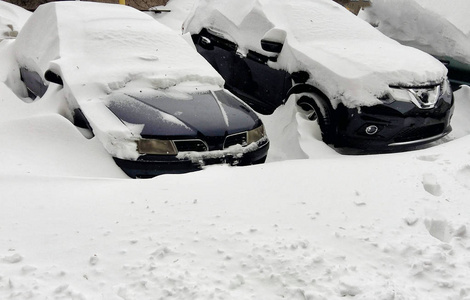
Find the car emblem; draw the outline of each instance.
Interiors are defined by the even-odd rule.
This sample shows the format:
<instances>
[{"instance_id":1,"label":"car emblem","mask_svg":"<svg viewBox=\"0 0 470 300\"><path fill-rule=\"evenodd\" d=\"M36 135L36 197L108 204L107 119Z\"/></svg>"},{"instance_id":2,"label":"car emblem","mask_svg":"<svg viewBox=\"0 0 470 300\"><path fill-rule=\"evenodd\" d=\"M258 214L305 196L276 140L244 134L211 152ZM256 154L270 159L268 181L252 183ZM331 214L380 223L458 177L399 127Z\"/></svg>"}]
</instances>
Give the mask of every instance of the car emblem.
<instances>
[{"instance_id":1,"label":"car emblem","mask_svg":"<svg viewBox=\"0 0 470 300\"><path fill-rule=\"evenodd\" d=\"M430 109L434 108L439 98L440 92L440 86L438 85L434 87L424 88L412 88L408 89L409 94L410 92L411 97L411 101L418 107L424 109Z\"/></svg>"}]
</instances>

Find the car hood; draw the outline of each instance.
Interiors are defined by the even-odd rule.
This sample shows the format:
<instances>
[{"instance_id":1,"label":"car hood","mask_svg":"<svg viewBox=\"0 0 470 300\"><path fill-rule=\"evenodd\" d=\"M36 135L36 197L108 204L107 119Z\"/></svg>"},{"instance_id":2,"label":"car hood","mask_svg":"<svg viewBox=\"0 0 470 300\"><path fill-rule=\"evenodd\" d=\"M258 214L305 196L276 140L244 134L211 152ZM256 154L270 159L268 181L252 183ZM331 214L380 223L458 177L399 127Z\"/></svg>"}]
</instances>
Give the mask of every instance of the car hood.
<instances>
[{"instance_id":1,"label":"car hood","mask_svg":"<svg viewBox=\"0 0 470 300\"><path fill-rule=\"evenodd\" d=\"M388 40L377 41L373 43L367 40L357 40L349 42L341 41L324 43L320 41L301 43L294 41L292 46L287 40L284 51L279 57L278 64L283 65L291 72L302 70L310 73L310 83L320 88L336 106L340 101L348 107L367 106L381 103L378 98L390 92L390 86L412 87L427 86L441 83L447 75L447 69L437 60L431 56L417 49L401 45L394 41ZM292 56L297 61L292 64Z\"/></svg>"},{"instance_id":2,"label":"car hood","mask_svg":"<svg viewBox=\"0 0 470 300\"><path fill-rule=\"evenodd\" d=\"M253 129L261 124L256 114L243 103L223 90L200 92L191 94L181 93L167 93L152 90L126 93L122 92L111 94L105 102L107 107L130 128L138 128L138 134L144 137L172 138L214 137L223 137L227 135Z\"/></svg>"}]
</instances>

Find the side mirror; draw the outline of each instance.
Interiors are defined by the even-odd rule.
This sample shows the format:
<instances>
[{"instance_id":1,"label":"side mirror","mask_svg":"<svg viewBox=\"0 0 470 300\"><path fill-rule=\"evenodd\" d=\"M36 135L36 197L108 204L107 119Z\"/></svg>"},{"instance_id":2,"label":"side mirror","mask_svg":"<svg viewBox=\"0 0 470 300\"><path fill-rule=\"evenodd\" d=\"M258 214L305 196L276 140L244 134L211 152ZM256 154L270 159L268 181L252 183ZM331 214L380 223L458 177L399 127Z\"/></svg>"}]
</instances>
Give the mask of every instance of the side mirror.
<instances>
[{"instance_id":1,"label":"side mirror","mask_svg":"<svg viewBox=\"0 0 470 300\"><path fill-rule=\"evenodd\" d=\"M63 81L61 77L57 74L50 70L47 70L44 75L44 77L47 81L58 84L63 86Z\"/></svg>"},{"instance_id":2,"label":"side mirror","mask_svg":"<svg viewBox=\"0 0 470 300\"><path fill-rule=\"evenodd\" d=\"M261 40L261 45L262 49L268 52L276 53L280 53L283 47L283 45L282 43L274 42L266 40Z\"/></svg>"},{"instance_id":3,"label":"side mirror","mask_svg":"<svg viewBox=\"0 0 470 300\"><path fill-rule=\"evenodd\" d=\"M283 47L286 37L287 33L283 30L278 28L273 28L267 32L263 37L261 41L261 45L262 49L268 52L276 53L280 53Z\"/></svg>"}]
</instances>

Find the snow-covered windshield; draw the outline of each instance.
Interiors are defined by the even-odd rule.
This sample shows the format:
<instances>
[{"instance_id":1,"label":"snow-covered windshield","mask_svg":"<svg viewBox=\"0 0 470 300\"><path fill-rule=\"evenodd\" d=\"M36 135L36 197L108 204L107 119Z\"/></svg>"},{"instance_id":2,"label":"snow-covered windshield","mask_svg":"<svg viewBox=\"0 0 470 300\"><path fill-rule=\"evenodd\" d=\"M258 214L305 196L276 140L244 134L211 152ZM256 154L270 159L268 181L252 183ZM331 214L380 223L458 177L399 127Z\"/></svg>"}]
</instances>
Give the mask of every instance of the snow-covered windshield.
<instances>
[{"instance_id":1,"label":"snow-covered windshield","mask_svg":"<svg viewBox=\"0 0 470 300\"><path fill-rule=\"evenodd\" d=\"M223 84L221 77L179 36L147 15L126 6L71 1L41 5L25 26L16 43L17 59L20 64L43 75L45 70L51 68L62 76L70 87L78 83L81 93L84 89L84 84L91 84L106 92L121 88L131 81L142 80L157 88L166 88L185 81L196 81L219 85ZM29 47L33 44L37 47Z\"/></svg>"}]
</instances>

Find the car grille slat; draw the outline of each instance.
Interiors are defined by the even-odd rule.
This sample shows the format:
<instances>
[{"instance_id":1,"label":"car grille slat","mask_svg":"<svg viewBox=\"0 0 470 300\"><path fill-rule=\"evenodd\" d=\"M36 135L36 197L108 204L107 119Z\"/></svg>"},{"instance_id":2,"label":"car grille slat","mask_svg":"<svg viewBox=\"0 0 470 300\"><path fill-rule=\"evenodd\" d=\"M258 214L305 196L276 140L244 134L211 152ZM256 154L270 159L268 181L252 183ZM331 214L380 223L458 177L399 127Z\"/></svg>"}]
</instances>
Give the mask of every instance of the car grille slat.
<instances>
[{"instance_id":1,"label":"car grille slat","mask_svg":"<svg viewBox=\"0 0 470 300\"><path fill-rule=\"evenodd\" d=\"M441 134L444 130L444 124L435 124L429 126L414 128L409 128L399 133L395 138L395 142L406 142L423 139Z\"/></svg>"},{"instance_id":2,"label":"car grille slat","mask_svg":"<svg viewBox=\"0 0 470 300\"><path fill-rule=\"evenodd\" d=\"M206 143L204 141L195 139L196 140L175 140L174 143L179 153L180 152L186 152L190 151L201 152L208 151L208 147Z\"/></svg>"},{"instance_id":3,"label":"car grille slat","mask_svg":"<svg viewBox=\"0 0 470 300\"><path fill-rule=\"evenodd\" d=\"M243 133L239 133L227 136L224 143L224 149L229 147L235 145L239 144L243 146L246 145L247 141L247 136L246 132L241 132Z\"/></svg>"}]
</instances>

